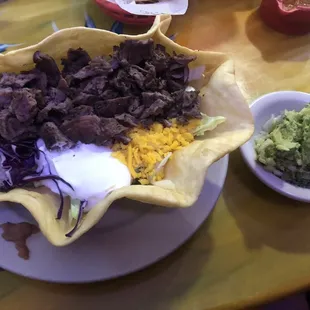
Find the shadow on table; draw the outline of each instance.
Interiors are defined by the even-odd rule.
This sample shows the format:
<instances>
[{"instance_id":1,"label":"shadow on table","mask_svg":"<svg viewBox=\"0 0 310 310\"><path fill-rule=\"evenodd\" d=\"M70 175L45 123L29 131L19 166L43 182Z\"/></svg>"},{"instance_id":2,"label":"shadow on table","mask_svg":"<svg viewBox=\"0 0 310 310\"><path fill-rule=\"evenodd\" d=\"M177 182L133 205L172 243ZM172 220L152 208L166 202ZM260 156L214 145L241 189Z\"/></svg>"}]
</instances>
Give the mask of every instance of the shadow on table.
<instances>
[{"instance_id":1,"label":"shadow on table","mask_svg":"<svg viewBox=\"0 0 310 310\"><path fill-rule=\"evenodd\" d=\"M244 1L228 0L214 1L210 1L207 5L205 0L192 0L190 1L189 2L189 10L196 9L194 8L199 8L200 13L201 11L205 9L209 12L216 11L218 12L223 11L229 11L232 13L240 11L246 11L251 10L256 8L260 5L261 1L262 0L250 0ZM186 15L188 12L187 10Z\"/></svg>"},{"instance_id":2,"label":"shadow on table","mask_svg":"<svg viewBox=\"0 0 310 310\"><path fill-rule=\"evenodd\" d=\"M28 290L34 291L41 296L36 302L36 306L45 301L44 295L48 300L55 299L55 306L62 302L69 309L75 309L77 305L79 309L87 309L93 305L101 305L106 309L121 310L126 308L126 310L134 310L139 309L139 306L148 305L148 310L159 309L161 304L165 304L165 299L172 299L176 301L187 293L199 276L203 274L203 270L204 266L207 262L213 247L213 243L208 232L212 214L208 219L188 242L170 255L157 263L141 271L117 279L99 283L75 285L50 284L34 280L30 280L26 279ZM22 302L27 309L27 299Z\"/></svg>"},{"instance_id":3,"label":"shadow on table","mask_svg":"<svg viewBox=\"0 0 310 310\"><path fill-rule=\"evenodd\" d=\"M194 49L211 50L217 50L221 44L226 44L234 38L238 33L238 23L235 13L241 11L245 11L254 9L259 6L260 0L243 1L227 0L216 1L194 0L189 2L189 7L185 19L191 21L190 25L184 23L184 16L174 16L170 27L168 31L168 35L178 33L177 40L180 44L187 46Z\"/></svg>"},{"instance_id":4,"label":"shadow on table","mask_svg":"<svg viewBox=\"0 0 310 310\"><path fill-rule=\"evenodd\" d=\"M243 161L239 151L232 153L230 160L230 166L223 194L228 210L235 219L237 224L243 235L246 246L251 249L256 249L261 247L267 245L281 251L299 253L310 252L310 245L308 239L310 228L310 204L298 202L285 197L275 192L266 186L261 182L252 174ZM243 189L243 195L239 194Z\"/></svg>"},{"instance_id":5,"label":"shadow on table","mask_svg":"<svg viewBox=\"0 0 310 310\"><path fill-rule=\"evenodd\" d=\"M233 14L233 12L227 11L216 13L209 12L208 8L204 7L199 9L190 7L187 13L187 20L191 20L191 26L184 24L184 16L179 16L173 17L171 25L168 30L167 34L168 36L177 34L176 41L180 44L193 49L204 50L214 50L218 46L232 39L237 33L237 22L236 18ZM222 27L223 24L229 24L229 27Z\"/></svg>"},{"instance_id":6,"label":"shadow on table","mask_svg":"<svg viewBox=\"0 0 310 310\"><path fill-rule=\"evenodd\" d=\"M245 28L246 34L248 38L255 47L260 51L262 56L264 60L268 62L285 61L297 61L295 62L310 60L310 35L298 36L290 36L279 33L266 26L261 19L258 11L254 11L248 18L246 22Z\"/></svg>"}]
</instances>

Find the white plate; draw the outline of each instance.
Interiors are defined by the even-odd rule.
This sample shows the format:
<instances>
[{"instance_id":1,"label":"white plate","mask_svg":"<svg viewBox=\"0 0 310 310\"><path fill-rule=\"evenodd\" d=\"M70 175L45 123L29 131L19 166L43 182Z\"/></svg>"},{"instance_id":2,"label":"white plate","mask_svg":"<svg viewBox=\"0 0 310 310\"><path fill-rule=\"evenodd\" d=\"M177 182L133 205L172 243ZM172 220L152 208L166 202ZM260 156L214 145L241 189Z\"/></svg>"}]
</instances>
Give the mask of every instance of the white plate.
<instances>
[{"instance_id":1,"label":"white plate","mask_svg":"<svg viewBox=\"0 0 310 310\"><path fill-rule=\"evenodd\" d=\"M278 92L271 93L256 99L250 107L254 118L255 126L255 131L251 139L241 147L241 152L245 161L254 174L263 182L272 189L288 197L299 201L310 202L310 190L292 185L282 180L271 173L266 171L262 166L256 162L256 156L254 148L255 139L260 133L264 124L270 119L272 115L278 116L285 110L293 110L300 111L308 103L310 103L310 94L296 91L280 91Z\"/></svg>"},{"instance_id":2,"label":"white plate","mask_svg":"<svg viewBox=\"0 0 310 310\"><path fill-rule=\"evenodd\" d=\"M0 267L27 277L53 282L74 283L90 282L115 278L141 269L157 261L172 252L186 241L199 227L207 217L215 205L220 194L225 180L228 164L228 156L225 157L211 166L208 171L205 184L200 197L196 204L190 208L182 209L170 209L152 206L128 200L118 201L112 206L99 224L73 244L66 247L58 248L53 246L40 234L34 235L27 241L31 252L30 260L26 261L19 258L13 244L5 241L0 236ZM22 206L10 207L4 205L0 207L0 222L34 221Z\"/></svg>"}]
</instances>

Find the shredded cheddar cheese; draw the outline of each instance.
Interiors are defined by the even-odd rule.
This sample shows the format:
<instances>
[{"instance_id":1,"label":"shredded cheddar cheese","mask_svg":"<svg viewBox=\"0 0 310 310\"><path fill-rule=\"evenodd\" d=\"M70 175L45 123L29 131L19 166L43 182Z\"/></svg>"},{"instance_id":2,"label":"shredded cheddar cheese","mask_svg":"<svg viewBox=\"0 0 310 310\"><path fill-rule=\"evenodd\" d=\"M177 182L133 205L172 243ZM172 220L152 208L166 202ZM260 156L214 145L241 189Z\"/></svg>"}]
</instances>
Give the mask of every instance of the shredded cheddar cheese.
<instances>
[{"instance_id":1,"label":"shredded cheddar cheese","mask_svg":"<svg viewBox=\"0 0 310 310\"><path fill-rule=\"evenodd\" d=\"M154 123L149 130L139 127L134 128L128 133L128 137L131 138L131 142L127 145L120 143L115 144L113 147L113 152L112 156L118 159L128 167L133 178L138 180L142 184L149 184L152 182L162 180L164 177L164 169L158 169L161 162L168 157L171 159L171 153L188 145L194 140L193 131L199 124L200 120L191 120L188 125L181 126L177 124L176 120L172 120L172 126L164 128L162 124L158 123Z\"/></svg>"}]
</instances>

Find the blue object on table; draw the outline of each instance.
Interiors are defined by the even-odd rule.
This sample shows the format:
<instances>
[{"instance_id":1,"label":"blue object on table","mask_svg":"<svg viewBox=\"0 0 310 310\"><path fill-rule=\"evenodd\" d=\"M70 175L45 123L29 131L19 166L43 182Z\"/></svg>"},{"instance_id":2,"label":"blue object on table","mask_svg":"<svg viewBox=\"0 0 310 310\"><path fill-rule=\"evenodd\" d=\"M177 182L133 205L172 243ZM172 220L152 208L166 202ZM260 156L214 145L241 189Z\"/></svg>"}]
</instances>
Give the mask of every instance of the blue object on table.
<instances>
[{"instance_id":1,"label":"blue object on table","mask_svg":"<svg viewBox=\"0 0 310 310\"><path fill-rule=\"evenodd\" d=\"M170 39L173 41L175 41L176 37L178 34L176 33L177 34L170 35L169 38Z\"/></svg>"},{"instance_id":2,"label":"blue object on table","mask_svg":"<svg viewBox=\"0 0 310 310\"><path fill-rule=\"evenodd\" d=\"M124 24L118 21L115 21L112 26L111 29L112 32L119 34L123 34Z\"/></svg>"},{"instance_id":3,"label":"blue object on table","mask_svg":"<svg viewBox=\"0 0 310 310\"><path fill-rule=\"evenodd\" d=\"M85 26L85 27L92 28L97 28L93 20L87 13L88 12L84 12Z\"/></svg>"},{"instance_id":4,"label":"blue object on table","mask_svg":"<svg viewBox=\"0 0 310 310\"><path fill-rule=\"evenodd\" d=\"M52 27L54 31L55 32L59 31L59 29L55 22L56 21L52 21L51 25L52 23Z\"/></svg>"},{"instance_id":5,"label":"blue object on table","mask_svg":"<svg viewBox=\"0 0 310 310\"><path fill-rule=\"evenodd\" d=\"M21 44L0 44L0 53L5 52L7 48L12 47L19 46L23 44L24 43L19 43Z\"/></svg>"}]
</instances>

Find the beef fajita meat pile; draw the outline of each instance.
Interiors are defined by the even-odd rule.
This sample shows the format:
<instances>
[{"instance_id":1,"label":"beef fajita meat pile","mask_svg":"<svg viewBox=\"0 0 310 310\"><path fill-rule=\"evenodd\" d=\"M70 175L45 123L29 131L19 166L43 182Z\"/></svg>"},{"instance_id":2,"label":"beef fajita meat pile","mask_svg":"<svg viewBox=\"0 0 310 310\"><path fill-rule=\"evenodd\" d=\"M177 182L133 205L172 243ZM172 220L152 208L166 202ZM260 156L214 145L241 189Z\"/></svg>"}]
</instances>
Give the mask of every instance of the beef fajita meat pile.
<instances>
[{"instance_id":1,"label":"beef fajita meat pile","mask_svg":"<svg viewBox=\"0 0 310 310\"><path fill-rule=\"evenodd\" d=\"M169 120L175 118L181 124L186 124L191 118L201 118L199 107L198 91L185 91L187 85L189 72L188 65L195 57L174 54L170 56L163 46L154 44L153 40L137 41L124 41L120 46L115 46L112 55L107 57L101 56L92 59L83 48L69 50L66 59L62 59L63 70L61 72L53 58L38 51L32 56L35 66L34 70L18 73L1 73L0 78L0 135L3 140L15 143L27 140L42 138L49 149L54 150L62 150L72 146L79 141L86 144L93 143L97 145L110 146L118 142L127 144L130 140L126 134L130 128L139 125L147 127L156 122L161 122L165 127L170 125Z\"/></svg>"}]
</instances>

